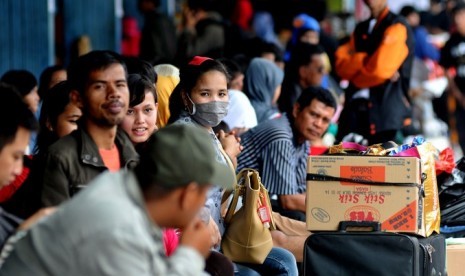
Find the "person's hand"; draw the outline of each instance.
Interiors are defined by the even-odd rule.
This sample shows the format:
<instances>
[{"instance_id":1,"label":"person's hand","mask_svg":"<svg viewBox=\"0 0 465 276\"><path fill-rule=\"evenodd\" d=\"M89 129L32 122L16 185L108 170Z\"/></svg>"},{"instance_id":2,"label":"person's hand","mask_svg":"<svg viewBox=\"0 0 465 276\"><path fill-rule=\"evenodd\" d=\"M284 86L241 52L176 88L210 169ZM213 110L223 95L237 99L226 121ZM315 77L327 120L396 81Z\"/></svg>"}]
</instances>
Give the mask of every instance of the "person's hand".
<instances>
[{"instance_id":1,"label":"person's hand","mask_svg":"<svg viewBox=\"0 0 465 276\"><path fill-rule=\"evenodd\" d=\"M240 135L244 133L249 129L245 127L235 127L232 131L232 132L238 139Z\"/></svg>"},{"instance_id":2,"label":"person's hand","mask_svg":"<svg viewBox=\"0 0 465 276\"><path fill-rule=\"evenodd\" d=\"M192 248L199 252L206 259L210 253L211 243L210 231L208 226L199 218L196 218L183 230L180 242L181 245Z\"/></svg>"},{"instance_id":3,"label":"person's hand","mask_svg":"<svg viewBox=\"0 0 465 276\"><path fill-rule=\"evenodd\" d=\"M52 214L56 211L56 207L47 207L49 208L45 208L41 209L38 211L33 215L26 220L20 225L19 224L18 230L28 230L28 229L42 218L48 216Z\"/></svg>"},{"instance_id":4,"label":"person's hand","mask_svg":"<svg viewBox=\"0 0 465 276\"><path fill-rule=\"evenodd\" d=\"M221 242L221 235L217 225L211 216L208 225L208 227L210 232L211 238L211 246L214 247L219 246Z\"/></svg>"},{"instance_id":5,"label":"person's hand","mask_svg":"<svg viewBox=\"0 0 465 276\"><path fill-rule=\"evenodd\" d=\"M235 136L235 132L233 131L227 134L222 130L220 130L218 134L218 138L224 150L229 156L230 158L234 160L241 152L243 148L240 143L240 138Z\"/></svg>"}]
</instances>

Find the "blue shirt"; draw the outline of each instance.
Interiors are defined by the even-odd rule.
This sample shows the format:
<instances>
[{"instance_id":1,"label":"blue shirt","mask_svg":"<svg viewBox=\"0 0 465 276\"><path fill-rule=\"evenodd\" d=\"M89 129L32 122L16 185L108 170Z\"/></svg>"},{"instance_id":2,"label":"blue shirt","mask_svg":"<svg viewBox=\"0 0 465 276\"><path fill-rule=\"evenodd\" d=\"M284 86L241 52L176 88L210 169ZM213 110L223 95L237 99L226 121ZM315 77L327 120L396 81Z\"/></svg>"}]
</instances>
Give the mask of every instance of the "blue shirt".
<instances>
[{"instance_id":1,"label":"blue shirt","mask_svg":"<svg viewBox=\"0 0 465 276\"><path fill-rule=\"evenodd\" d=\"M241 136L241 143L244 149L238 158L238 171L244 168L252 168L258 170L263 183L268 190L270 194L284 195L304 193L306 190L306 178L307 160L309 149L309 142L297 143L288 116L284 115L279 118L267 121L248 131Z\"/></svg>"}]
</instances>

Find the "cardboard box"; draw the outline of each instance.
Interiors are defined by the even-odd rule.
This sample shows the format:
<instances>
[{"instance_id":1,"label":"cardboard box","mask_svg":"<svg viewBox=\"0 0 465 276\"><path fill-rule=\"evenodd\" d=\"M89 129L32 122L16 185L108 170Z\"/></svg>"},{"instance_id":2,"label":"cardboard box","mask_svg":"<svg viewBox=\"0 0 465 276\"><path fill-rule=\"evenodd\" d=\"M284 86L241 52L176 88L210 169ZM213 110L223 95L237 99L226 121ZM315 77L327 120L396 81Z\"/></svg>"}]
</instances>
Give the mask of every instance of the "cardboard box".
<instances>
[{"instance_id":1,"label":"cardboard box","mask_svg":"<svg viewBox=\"0 0 465 276\"><path fill-rule=\"evenodd\" d=\"M338 231L339 221L380 221L382 231L414 233L424 236L420 160L414 157L350 156L309 156L307 172L317 177L321 175L341 178L379 182L381 185L374 185L358 184L353 182L329 181L317 181L311 180L307 181L307 209L306 213L308 231ZM402 183L409 186L401 186L389 185L389 183Z\"/></svg>"},{"instance_id":2,"label":"cardboard box","mask_svg":"<svg viewBox=\"0 0 465 276\"><path fill-rule=\"evenodd\" d=\"M446 250L446 265L447 275L450 276L465 276L465 268L463 263L465 259L465 244L461 244L459 245L447 245Z\"/></svg>"}]
</instances>

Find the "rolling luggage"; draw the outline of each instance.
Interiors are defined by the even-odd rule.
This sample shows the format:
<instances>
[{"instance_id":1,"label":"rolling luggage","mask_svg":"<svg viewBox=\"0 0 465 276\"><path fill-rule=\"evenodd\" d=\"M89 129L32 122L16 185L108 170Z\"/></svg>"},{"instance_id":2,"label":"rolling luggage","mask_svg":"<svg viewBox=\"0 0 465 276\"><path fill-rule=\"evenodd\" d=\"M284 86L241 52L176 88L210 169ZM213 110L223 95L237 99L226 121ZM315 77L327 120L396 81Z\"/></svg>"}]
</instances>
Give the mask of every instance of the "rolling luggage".
<instances>
[{"instance_id":1,"label":"rolling luggage","mask_svg":"<svg viewBox=\"0 0 465 276\"><path fill-rule=\"evenodd\" d=\"M340 276L345 275L407 276L434 275L446 275L445 268L445 240L443 235L433 235L427 238L420 238L410 235L379 231L379 223L367 222L354 222L341 222L339 231L323 232L315 233L309 236L305 243L304 250L303 271L305 275L322 275L327 276L336 275ZM351 227L361 228L366 231L347 231ZM370 227L372 231L365 230Z\"/></svg>"}]
</instances>

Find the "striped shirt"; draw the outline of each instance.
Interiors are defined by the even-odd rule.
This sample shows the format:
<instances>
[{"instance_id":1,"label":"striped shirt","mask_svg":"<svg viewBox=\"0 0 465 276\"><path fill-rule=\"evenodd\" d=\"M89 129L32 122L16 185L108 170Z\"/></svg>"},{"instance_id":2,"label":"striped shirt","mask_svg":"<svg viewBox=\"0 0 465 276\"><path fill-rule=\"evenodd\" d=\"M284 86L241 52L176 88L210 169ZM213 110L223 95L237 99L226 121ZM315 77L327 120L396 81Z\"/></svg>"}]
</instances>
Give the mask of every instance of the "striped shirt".
<instances>
[{"instance_id":1,"label":"striped shirt","mask_svg":"<svg viewBox=\"0 0 465 276\"><path fill-rule=\"evenodd\" d=\"M307 158L309 150L309 142L307 141L301 144L297 144L288 116L284 115L279 118L267 121L248 131L241 136L241 143L244 149L238 158L238 171L244 168L252 168L258 170L260 174L262 182L268 190L270 194L282 195L304 193L306 190L306 180Z\"/></svg>"}]
</instances>

